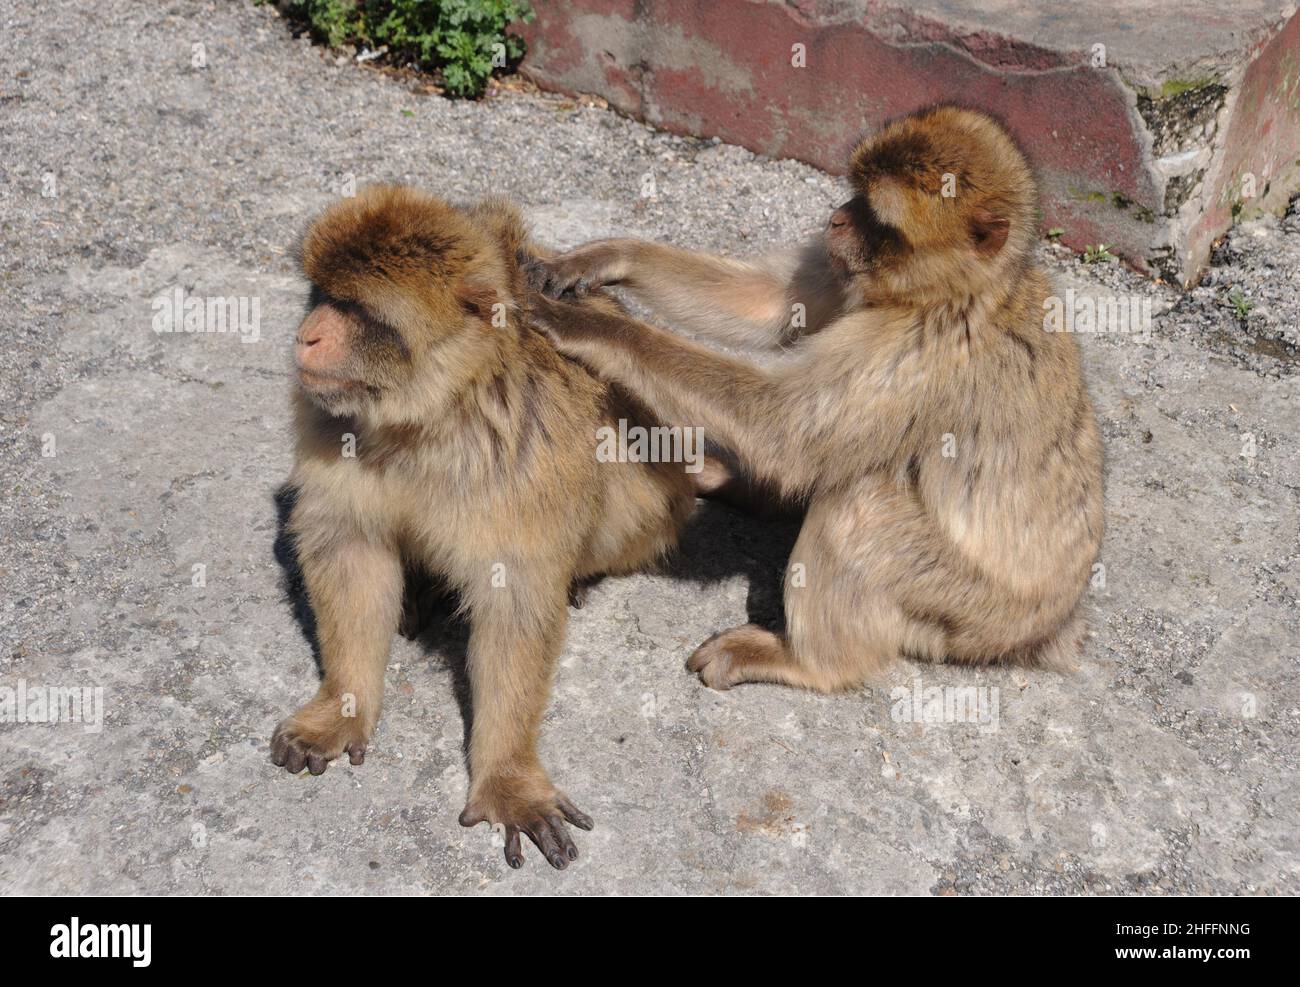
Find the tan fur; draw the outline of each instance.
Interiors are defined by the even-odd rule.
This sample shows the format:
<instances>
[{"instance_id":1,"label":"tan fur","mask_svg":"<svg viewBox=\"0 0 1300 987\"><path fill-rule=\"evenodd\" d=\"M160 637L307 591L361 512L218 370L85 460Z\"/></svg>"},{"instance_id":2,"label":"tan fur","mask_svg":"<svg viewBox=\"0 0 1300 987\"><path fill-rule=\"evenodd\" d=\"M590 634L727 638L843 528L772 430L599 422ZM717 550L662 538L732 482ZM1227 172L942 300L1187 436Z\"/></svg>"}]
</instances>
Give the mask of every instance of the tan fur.
<instances>
[{"instance_id":1,"label":"tan fur","mask_svg":"<svg viewBox=\"0 0 1300 987\"><path fill-rule=\"evenodd\" d=\"M854 197L834 213L825 237L799 251L755 262L734 261L631 240L592 243L548 263L547 295L617 283L696 334L786 349L764 367L615 314L581 319L572 304L541 297L533 309L566 351L630 388L668 422L704 427L706 437L732 450L746 470L790 496L808 496L809 510L787 574L785 634L744 627L709 640L690 663L716 688L742 681L779 681L828 691L868 680L900 655L968 663L1066 663L1083 633L1078 608L1102 535L1101 446L1074 339L1043 330L1043 302L1053 289L1033 261L1036 191L1026 160L997 122L975 112L944 107L900 120L860 144L851 161ZM801 302L808 321L801 327L791 319Z\"/></svg>"},{"instance_id":2,"label":"tan fur","mask_svg":"<svg viewBox=\"0 0 1300 987\"><path fill-rule=\"evenodd\" d=\"M334 205L312 224L301 246L303 269L315 288L317 305L299 333L298 364L318 373L294 389L298 452L291 482L298 492L290 523L318 628L325 677L315 698L278 727L272 753L279 764L316 773L346 749L358 764L380 713L384 668L400 614L404 567L418 564L455 587L470 618L469 667L474 709L469 753L471 788L462 823L488 821L506 826L508 859L519 865L519 831L527 832L556 867L577 854L560 820L591 825L552 784L537 756L536 740L564 630L568 587L585 576L640 568L671 548L693 503L693 485L680 464L598 463L596 428L619 421L655 425L634 400L559 353L545 336L531 329L517 302L524 281L518 257L535 251L513 206L494 200L463 211L410 189L380 187ZM584 309L617 312L613 302L594 299ZM342 454L354 435L355 458Z\"/></svg>"}]
</instances>

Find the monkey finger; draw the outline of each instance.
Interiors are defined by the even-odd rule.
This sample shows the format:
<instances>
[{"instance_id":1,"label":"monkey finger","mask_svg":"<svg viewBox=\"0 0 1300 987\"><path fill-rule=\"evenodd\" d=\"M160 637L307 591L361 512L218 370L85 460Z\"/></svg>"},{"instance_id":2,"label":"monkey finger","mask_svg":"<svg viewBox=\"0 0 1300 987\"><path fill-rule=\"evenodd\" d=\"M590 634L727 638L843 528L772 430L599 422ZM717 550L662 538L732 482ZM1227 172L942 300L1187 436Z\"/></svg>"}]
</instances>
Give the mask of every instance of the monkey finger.
<instances>
[{"instance_id":1,"label":"monkey finger","mask_svg":"<svg viewBox=\"0 0 1300 987\"><path fill-rule=\"evenodd\" d=\"M504 852L507 863L513 869L519 869L523 863L519 828L512 826L505 826L506 838Z\"/></svg>"},{"instance_id":2,"label":"monkey finger","mask_svg":"<svg viewBox=\"0 0 1300 987\"><path fill-rule=\"evenodd\" d=\"M400 621L398 631L401 636L407 640L414 641L418 639L421 629L421 620L416 607L412 602L408 601L404 604L404 609Z\"/></svg>"},{"instance_id":3,"label":"monkey finger","mask_svg":"<svg viewBox=\"0 0 1300 987\"><path fill-rule=\"evenodd\" d=\"M355 765L363 765L366 752L366 747L361 744L353 744L347 748L350 764Z\"/></svg>"},{"instance_id":4,"label":"monkey finger","mask_svg":"<svg viewBox=\"0 0 1300 987\"><path fill-rule=\"evenodd\" d=\"M272 739L271 746L271 760L273 764L279 767L284 767L288 756L289 744L286 738L277 730Z\"/></svg>"},{"instance_id":5,"label":"monkey finger","mask_svg":"<svg viewBox=\"0 0 1300 987\"><path fill-rule=\"evenodd\" d=\"M291 774L299 774L306 764L306 755L298 745L290 743L284 765Z\"/></svg>"},{"instance_id":6,"label":"monkey finger","mask_svg":"<svg viewBox=\"0 0 1300 987\"><path fill-rule=\"evenodd\" d=\"M543 292L550 276L550 268L542 261L536 258L529 258L521 267L527 288L531 291L538 292Z\"/></svg>"},{"instance_id":7,"label":"monkey finger","mask_svg":"<svg viewBox=\"0 0 1300 987\"><path fill-rule=\"evenodd\" d=\"M542 292L547 297L551 299L558 299L568 290L572 283L572 278L559 275L553 268L548 268L546 282Z\"/></svg>"},{"instance_id":8,"label":"monkey finger","mask_svg":"<svg viewBox=\"0 0 1300 987\"><path fill-rule=\"evenodd\" d=\"M559 813L548 813L545 818L558 839L561 849L569 861L577 860L579 854L578 850L567 830Z\"/></svg>"},{"instance_id":9,"label":"monkey finger","mask_svg":"<svg viewBox=\"0 0 1300 987\"><path fill-rule=\"evenodd\" d=\"M567 797L562 795L557 797L556 804L568 822L582 830L591 831L594 827L594 821L570 802Z\"/></svg>"},{"instance_id":10,"label":"monkey finger","mask_svg":"<svg viewBox=\"0 0 1300 987\"><path fill-rule=\"evenodd\" d=\"M574 585L570 587L568 595L568 604L576 609L582 609L586 604L590 591L590 586L586 584Z\"/></svg>"},{"instance_id":11,"label":"monkey finger","mask_svg":"<svg viewBox=\"0 0 1300 987\"><path fill-rule=\"evenodd\" d=\"M562 849L558 838L548 822L544 819L539 818L524 827L524 831L534 843L553 867L562 870L567 867L569 859Z\"/></svg>"},{"instance_id":12,"label":"monkey finger","mask_svg":"<svg viewBox=\"0 0 1300 987\"><path fill-rule=\"evenodd\" d=\"M323 756L317 753L312 752L307 755L306 762L309 773L313 775L320 775L325 771L328 765L328 760Z\"/></svg>"}]
</instances>

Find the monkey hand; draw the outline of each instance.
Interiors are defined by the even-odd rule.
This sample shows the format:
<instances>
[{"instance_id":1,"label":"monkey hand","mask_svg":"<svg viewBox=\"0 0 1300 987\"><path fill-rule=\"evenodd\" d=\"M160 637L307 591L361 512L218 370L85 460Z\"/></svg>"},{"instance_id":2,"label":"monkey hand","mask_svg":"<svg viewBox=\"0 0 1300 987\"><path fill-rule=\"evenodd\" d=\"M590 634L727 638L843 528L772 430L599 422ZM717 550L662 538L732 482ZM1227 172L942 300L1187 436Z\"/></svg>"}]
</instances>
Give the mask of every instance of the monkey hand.
<instances>
[{"instance_id":1,"label":"monkey hand","mask_svg":"<svg viewBox=\"0 0 1300 987\"><path fill-rule=\"evenodd\" d=\"M561 353L572 358L581 358L584 354L583 338L591 333L591 327L587 324L591 314L585 306L572 300L555 300L541 294L532 294L527 304L530 323L534 329L547 336Z\"/></svg>"},{"instance_id":2,"label":"monkey hand","mask_svg":"<svg viewBox=\"0 0 1300 987\"><path fill-rule=\"evenodd\" d=\"M295 774L306 767L313 776L324 772L329 762L347 751L351 765L363 764L369 732L368 718L358 715L346 716L338 699L324 698L319 695L277 726L271 741L271 761Z\"/></svg>"},{"instance_id":3,"label":"monkey hand","mask_svg":"<svg viewBox=\"0 0 1300 987\"><path fill-rule=\"evenodd\" d=\"M594 289L623 281L627 276L631 241L612 239L592 242L544 262L539 261L529 276L530 286L551 298L558 298L568 292L581 299Z\"/></svg>"},{"instance_id":4,"label":"monkey hand","mask_svg":"<svg viewBox=\"0 0 1300 987\"><path fill-rule=\"evenodd\" d=\"M589 832L594 826L592 819L575 807L563 793L556 790L540 767L536 772L520 776L499 776L474 785L467 803L459 818L461 826L471 827L485 821L504 828L505 858L510 867L518 869L523 863L520 834L525 832L554 868L563 870L578 857L578 851L569 835L565 822Z\"/></svg>"},{"instance_id":5,"label":"monkey hand","mask_svg":"<svg viewBox=\"0 0 1300 987\"><path fill-rule=\"evenodd\" d=\"M551 275L547 261L533 254L521 250L516 252L516 260L523 275L525 286L529 293L543 293Z\"/></svg>"},{"instance_id":6,"label":"monkey hand","mask_svg":"<svg viewBox=\"0 0 1300 987\"><path fill-rule=\"evenodd\" d=\"M554 299L542 294L532 294L527 301L527 308L532 326L541 331L558 344L567 336L575 334L578 321L582 316L583 308L571 299Z\"/></svg>"}]
</instances>

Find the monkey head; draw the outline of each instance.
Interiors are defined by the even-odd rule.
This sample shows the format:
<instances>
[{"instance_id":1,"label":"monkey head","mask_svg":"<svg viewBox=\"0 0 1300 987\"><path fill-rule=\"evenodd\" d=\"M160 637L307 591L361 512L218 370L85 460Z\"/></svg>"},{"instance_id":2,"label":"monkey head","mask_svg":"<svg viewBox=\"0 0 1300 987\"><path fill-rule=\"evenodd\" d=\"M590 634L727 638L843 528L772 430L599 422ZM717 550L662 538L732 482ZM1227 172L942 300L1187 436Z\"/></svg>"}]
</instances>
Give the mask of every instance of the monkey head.
<instances>
[{"instance_id":1,"label":"monkey head","mask_svg":"<svg viewBox=\"0 0 1300 987\"><path fill-rule=\"evenodd\" d=\"M415 403L422 385L440 370L455 372L454 362L466 353L463 347L496 331L491 321L515 306L510 288L518 276L513 256L523 243L523 226L514 208L493 200L465 212L415 189L378 185L328 207L308 228L299 250L301 266L312 286L309 311L295 334L295 357L298 385L309 398L333 415L381 415Z\"/></svg>"},{"instance_id":2,"label":"monkey head","mask_svg":"<svg viewBox=\"0 0 1300 987\"><path fill-rule=\"evenodd\" d=\"M1000 124L980 112L945 105L890 123L856 147L849 166L854 196L831 216L826 235L827 251L848 281L869 298L913 300L974 297L1008 281L1011 271L1025 263L1034 240L1037 196L1034 179L1024 156Z\"/></svg>"}]
</instances>

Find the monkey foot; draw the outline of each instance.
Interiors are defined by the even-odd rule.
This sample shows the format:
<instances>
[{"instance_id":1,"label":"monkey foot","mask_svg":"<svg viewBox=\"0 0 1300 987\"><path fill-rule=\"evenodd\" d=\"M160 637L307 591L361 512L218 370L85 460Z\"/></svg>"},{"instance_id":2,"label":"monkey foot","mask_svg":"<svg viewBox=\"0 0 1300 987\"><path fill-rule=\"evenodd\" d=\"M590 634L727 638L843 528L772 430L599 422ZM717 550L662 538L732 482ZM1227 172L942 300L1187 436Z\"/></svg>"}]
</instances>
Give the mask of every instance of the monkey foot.
<instances>
[{"instance_id":1,"label":"monkey foot","mask_svg":"<svg viewBox=\"0 0 1300 987\"><path fill-rule=\"evenodd\" d=\"M753 625L745 625L715 635L704 642L688 659L687 669L698 674L705 685L718 690L726 690L737 684L749 681L778 681L783 678L774 674L785 658L786 650L781 638L771 632Z\"/></svg>"},{"instance_id":2,"label":"monkey foot","mask_svg":"<svg viewBox=\"0 0 1300 987\"><path fill-rule=\"evenodd\" d=\"M331 760L347 751L351 765L363 764L366 751L366 740L356 737L356 726L350 723L343 728L324 731L312 730L304 725L294 716L280 723L274 732L271 743L271 760L277 766L283 767L293 774L298 774L305 766L312 775L322 774Z\"/></svg>"},{"instance_id":3,"label":"monkey foot","mask_svg":"<svg viewBox=\"0 0 1300 987\"><path fill-rule=\"evenodd\" d=\"M528 792L536 786L536 782L505 780L487 784L481 794L472 796L458 819L462 826L471 827L483 821L504 827L505 857L510 867L517 869L523 865L520 834L525 833L555 869L563 870L580 855L569 834L565 822L588 832L594 825L592 819L573 805L566 796L552 788L548 795L537 796Z\"/></svg>"}]
</instances>

